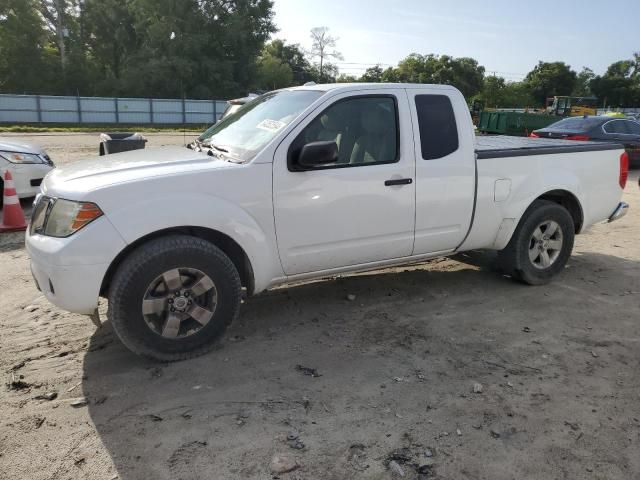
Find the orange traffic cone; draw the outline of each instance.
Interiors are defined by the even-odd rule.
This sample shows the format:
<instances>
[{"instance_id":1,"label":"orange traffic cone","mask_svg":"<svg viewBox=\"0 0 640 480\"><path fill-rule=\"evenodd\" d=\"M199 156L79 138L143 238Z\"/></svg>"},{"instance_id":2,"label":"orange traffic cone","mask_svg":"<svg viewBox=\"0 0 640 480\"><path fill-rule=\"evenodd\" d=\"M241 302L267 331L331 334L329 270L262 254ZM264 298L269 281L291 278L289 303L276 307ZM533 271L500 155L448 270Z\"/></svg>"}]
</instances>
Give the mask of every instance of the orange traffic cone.
<instances>
[{"instance_id":1,"label":"orange traffic cone","mask_svg":"<svg viewBox=\"0 0 640 480\"><path fill-rule=\"evenodd\" d=\"M27 226L23 212L14 186L12 177L10 171L5 171L4 179L3 210L2 222L0 224L0 233L25 230Z\"/></svg>"}]
</instances>

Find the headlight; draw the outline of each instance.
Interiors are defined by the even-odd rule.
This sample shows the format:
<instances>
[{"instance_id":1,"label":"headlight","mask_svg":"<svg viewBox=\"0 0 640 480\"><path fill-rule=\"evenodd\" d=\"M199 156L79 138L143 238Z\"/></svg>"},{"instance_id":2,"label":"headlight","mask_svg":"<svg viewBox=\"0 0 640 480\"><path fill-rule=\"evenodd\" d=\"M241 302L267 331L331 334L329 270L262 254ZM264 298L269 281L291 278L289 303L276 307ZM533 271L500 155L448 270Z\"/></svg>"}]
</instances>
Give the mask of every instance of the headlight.
<instances>
[{"instance_id":1,"label":"headlight","mask_svg":"<svg viewBox=\"0 0 640 480\"><path fill-rule=\"evenodd\" d=\"M48 236L57 237L68 237L88 224L103 215L103 213L98 206L90 202L79 202L62 199L57 199L43 196L39 201L34 213L31 229L31 233L40 233Z\"/></svg>"},{"instance_id":2,"label":"headlight","mask_svg":"<svg viewBox=\"0 0 640 480\"><path fill-rule=\"evenodd\" d=\"M0 156L6 160L12 163L19 164L44 164L47 162L38 155L37 154L21 153L0 151Z\"/></svg>"}]
</instances>

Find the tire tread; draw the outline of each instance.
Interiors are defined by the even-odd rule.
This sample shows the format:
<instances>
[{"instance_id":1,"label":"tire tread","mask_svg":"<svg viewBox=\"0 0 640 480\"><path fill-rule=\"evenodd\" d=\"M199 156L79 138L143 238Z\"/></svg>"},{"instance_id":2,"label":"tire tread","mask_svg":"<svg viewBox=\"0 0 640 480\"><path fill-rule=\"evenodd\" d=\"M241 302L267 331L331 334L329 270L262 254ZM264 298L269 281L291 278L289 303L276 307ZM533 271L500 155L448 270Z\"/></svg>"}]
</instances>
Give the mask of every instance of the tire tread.
<instances>
[{"instance_id":1,"label":"tire tread","mask_svg":"<svg viewBox=\"0 0 640 480\"><path fill-rule=\"evenodd\" d=\"M127 314L122 303L117 300L122 297L138 271L155 258L165 255L175 255L176 251L182 249L196 249L202 251L203 255L209 255L218 260L227 275L232 281L231 285L233 312L231 316L225 320L224 330L237 317L241 300L241 283L239 275L234 265L224 252L213 244L201 238L185 235L172 235L152 240L136 248L123 262L114 275L109 292L109 305L107 316L111 323L115 332L125 346L134 353L147 358L168 362L190 359L204 354L213 349L216 345L222 333L213 341L194 349L169 353L165 352L160 352L145 345L127 326Z\"/></svg>"},{"instance_id":2,"label":"tire tread","mask_svg":"<svg viewBox=\"0 0 640 480\"><path fill-rule=\"evenodd\" d=\"M523 215L507 246L499 254L499 261L504 272L510 275L514 280L531 285L542 285L547 283L563 268L571 254L574 240L574 226L572 217L564 207L554 202L548 200L538 199L533 202ZM535 271L533 266L528 263L528 253L529 231L533 223L540 222L542 218L548 218L549 215L562 217L569 227L568 231L563 230L564 240L563 250L551 271Z\"/></svg>"}]
</instances>

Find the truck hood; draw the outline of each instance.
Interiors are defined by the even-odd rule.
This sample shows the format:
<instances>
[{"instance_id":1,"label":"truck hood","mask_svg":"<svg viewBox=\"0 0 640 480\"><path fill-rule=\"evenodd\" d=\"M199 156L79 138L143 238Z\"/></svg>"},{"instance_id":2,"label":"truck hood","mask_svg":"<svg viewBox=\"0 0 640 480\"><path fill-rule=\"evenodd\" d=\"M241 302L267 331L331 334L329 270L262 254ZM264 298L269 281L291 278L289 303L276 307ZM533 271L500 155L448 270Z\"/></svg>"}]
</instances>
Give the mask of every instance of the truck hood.
<instances>
[{"instance_id":1,"label":"truck hood","mask_svg":"<svg viewBox=\"0 0 640 480\"><path fill-rule=\"evenodd\" d=\"M212 169L233 168L236 164L215 158L204 153L194 151L184 147L170 146L120 153L97 157L79 161L73 164L59 167L50 172L45 178L43 185L43 192L61 196L68 192L74 197L73 193L86 193L110 185L132 182L153 177L173 175Z\"/></svg>"}]
</instances>

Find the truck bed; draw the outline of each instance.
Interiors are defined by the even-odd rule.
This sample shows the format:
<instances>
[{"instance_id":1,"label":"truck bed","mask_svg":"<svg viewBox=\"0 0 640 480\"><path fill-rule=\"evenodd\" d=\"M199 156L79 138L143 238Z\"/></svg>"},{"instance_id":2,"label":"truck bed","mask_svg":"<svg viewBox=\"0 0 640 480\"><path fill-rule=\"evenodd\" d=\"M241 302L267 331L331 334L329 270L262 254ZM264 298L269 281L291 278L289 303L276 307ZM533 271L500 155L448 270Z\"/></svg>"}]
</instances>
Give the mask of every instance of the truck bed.
<instances>
[{"instance_id":1,"label":"truck bed","mask_svg":"<svg viewBox=\"0 0 640 480\"><path fill-rule=\"evenodd\" d=\"M505 136L498 135L488 136L476 136L475 150L478 159L511 157L550 154L573 153L625 149L622 144L606 142L582 141L578 141L554 139Z\"/></svg>"}]
</instances>

